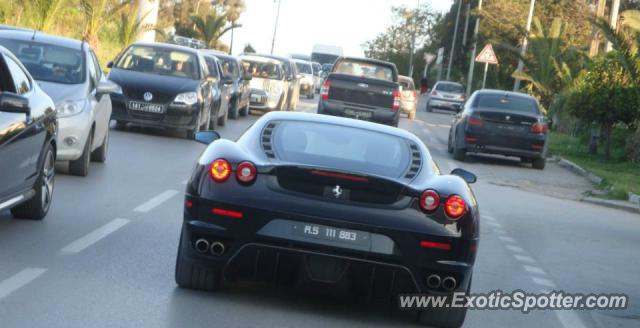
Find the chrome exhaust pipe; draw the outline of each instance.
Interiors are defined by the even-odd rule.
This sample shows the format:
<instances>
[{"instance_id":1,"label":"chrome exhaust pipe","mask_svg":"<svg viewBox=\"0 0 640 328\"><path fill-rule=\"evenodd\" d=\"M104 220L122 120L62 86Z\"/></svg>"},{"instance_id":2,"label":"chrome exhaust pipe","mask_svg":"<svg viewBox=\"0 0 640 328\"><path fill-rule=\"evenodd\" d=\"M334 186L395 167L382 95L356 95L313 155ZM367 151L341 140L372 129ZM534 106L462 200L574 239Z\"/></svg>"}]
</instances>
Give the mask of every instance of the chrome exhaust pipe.
<instances>
[{"instance_id":1,"label":"chrome exhaust pipe","mask_svg":"<svg viewBox=\"0 0 640 328\"><path fill-rule=\"evenodd\" d=\"M225 250L225 248L224 244L218 241L216 241L212 243L210 249L212 254L216 256L220 256L224 254Z\"/></svg>"},{"instance_id":2,"label":"chrome exhaust pipe","mask_svg":"<svg viewBox=\"0 0 640 328\"><path fill-rule=\"evenodd\" d=\"M427 282L427 286L432 289L436 289L440 287L441 283L441 277L435 274L432 274L428 276L426 282Z\"/></svg>"},{"instance_id":3,"label":"chrome exhaust pipe","mask_svg":"<svg viewBox=\"0 0 640 328\"><path fill-rule=\"evenodd\" d=\"M448 291L453 291L456 287L457 284L456 279L450 276L446 276L442 281L442 288Z\"/></svg>"},{"instance_id":4,"label":"chrome exhaust pipe","mask_svg":"<svg viewBox=\"0 0 640 328\"><path fill-rule=\"evenodd\" d=\"M197 252L202 254L206 253L209 249L209 243L206 239L200 238L194 244L194 246Z\"/></svg>"}]
</instances>

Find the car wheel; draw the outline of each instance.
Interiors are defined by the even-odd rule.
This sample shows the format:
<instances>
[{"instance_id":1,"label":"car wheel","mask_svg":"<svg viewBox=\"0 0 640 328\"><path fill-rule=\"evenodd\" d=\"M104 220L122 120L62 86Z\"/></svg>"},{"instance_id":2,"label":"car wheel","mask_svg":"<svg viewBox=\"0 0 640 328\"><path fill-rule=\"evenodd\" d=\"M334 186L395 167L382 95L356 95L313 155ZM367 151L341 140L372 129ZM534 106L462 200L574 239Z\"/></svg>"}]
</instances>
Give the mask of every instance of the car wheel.
<instances>
[{"instance_id":1,"label":"car wheel","mask_svg":"<svg viewBox=\"0 0 640 328\"><path fill-rule=\"evenodd\" d=\"M106 161L107 157L109 140L109 129L107 128L104 139L100 147L95 150L91 153L91 161L102 163Z\"/></svg>"},{"instance_id":2,"label":"car wheel","mask_svg":"<svg viewBox=\"0 0 640 328\"><path fill-rule=\"evenodd\" d=\"M11 209L11 212L14 217L19 218L35 220L40 220L44 218L48 212L51 204L53 194L55 178L55 159L54 150L51 144L49 142L44 150L43 155L44 156L40 166L39 175L35 183L34 188L36 191L35 195L29 200Z\"/></svg>"},{"instance_id":3,"label":"car wheel","mask_svg":"<svg viewBox=\"0 0 640 328\"><path fill-rule=\"evenodd\" d=\"M433 112L433 108L430 106L429 102L427 102L426 107L426 111L429 112Z\"/></svg>"},{"instance_id":4,"label":"car wheel","mask_svg":"<svg viewBox=\"0 0 640 328\"><path fill-rule=\"evenodd\" d=\"M544 158L537 158L532 160L532 168L542 170L545 168L546 163L546 159Z\"/></svg>"},{"instance_id":5,"label":"car wheel","mask_svg":"<svg viewBox=\"0 0 640 328\"><path fill-rule=\"evenodd\" d=\"M228 112L222 115L222 116L218 118L218 122L217 122L219 126L225 126L229 116L229 111L226 111Z\"/></svg>"},{"instance_id":6,"label":"car wheel","mask_svg":"<svg viewBox=\"0 0 640 328\"><path fill-rule=\"evenodd\" d=\"M123 130L126 129L126 124L128 123L120 121L114 121L116 122L115 127L115 129L119 130Z\"/></svg>"},{"instance_id":7,"label":"car wheel","mask_svg":"<svg viewBox=\"0 0 640 328\"><path fill-rule=\"evenodd\" d=\"M229 115L228 113L229 118L236 119L239 115L239 110L238 106L239 104L237 100L235 98L231 103L230 101L229 110Z\"/></svg>"},{"instance_id":8,"label":"car wheel","mask_svg":"<svg viewBox=\"0 0 640 328\"><path fill-rule=\"evenodd\" d=\"M423 325L435 327L450 328L457 328L462 326L466 317L467 307L458 307L456 308L430 308L420 311L418 317L418 322ZM469 296L471 284L471 278L465 294ZM449 299L451 299L450 295Z\"/></svg>"},{"instance_id":9,"label":"car wheel","mask_svg":"<svg viewBox=\"0 0 640 328\"><path fill-rule=\"evenodd\" d=\"M455 143L453 145L453 158L456 160L461 161L465 161L466 156L466 152L465 149L459 149Z\"/></svg>"},{"instance_id":10,"label":"car wheel","mask_svg":"<svg viewBox=\"0 0 640 328\"><path fill-rule=\"evenodd\" d=\"M247 116L249 113L249 104L247 101L247 103L242 109L240 112L240 115L243 116Z\"/></svg>"},{"instance_id":11,"label":"car wheel","mask_svg":"<svg viewBox=\"0 0 640 328\"><path fill-rule=\"evenodd\" d=\"M307 99L311 99L310 100L314 98L314 94L311 90L307 95Z\"/></svg>"},{"instance_id":12,"label":"car wheel","mask_svg":"<svg viewBox=\"0 0 640 328\"><path fill-rule=\"evenodd\" d=\"M452 129L450 129L450 131L448 139L448 145L447 149L448 153L452 154L454 152L453 143L452 133Z\"/></svg>"},{"instance_id":13,"label":"car wheel","mask_svg":"<svg viewBox=\"0 0 640 328\"><path fill-rule=\"evenodd\" d=\"M199 112L197 122L196 120L196 125L194 129L191 129L187 130L186 137L188 139L194 139L195 135L199 132L201 128L201 124L200 124L202 112Z\"/></svg>"},{"instance_id":14,"label":"car wheel","mask_svg":"<svg viewBox=\"0 0 640 328\"><path fill-rule=\"evenodd\" d=\"M183 238L184 232L182 232L180 239L176 262L175 275L175 280L177 285L182 288L196 289L201 290L213 291L219 289L220 283L220 271L216 269L200 267L190 262L185 258L184 253L190 251L190 244Z\"/></svg>"},{"instance_id":15,"label":"car wheel","mask_svg":"<svg viewBox=\"0 0 640 328\"><path fill-rule=\"evenodd\" d=\"M69 162L69 174L77 176L87 176L89 171L89 167L91 155L91 149L93 141L93 135L94 131L92 130L89 135L85 143L85 147L84 147L82 155L77 159Z\"/></svg>"}]
</instances>

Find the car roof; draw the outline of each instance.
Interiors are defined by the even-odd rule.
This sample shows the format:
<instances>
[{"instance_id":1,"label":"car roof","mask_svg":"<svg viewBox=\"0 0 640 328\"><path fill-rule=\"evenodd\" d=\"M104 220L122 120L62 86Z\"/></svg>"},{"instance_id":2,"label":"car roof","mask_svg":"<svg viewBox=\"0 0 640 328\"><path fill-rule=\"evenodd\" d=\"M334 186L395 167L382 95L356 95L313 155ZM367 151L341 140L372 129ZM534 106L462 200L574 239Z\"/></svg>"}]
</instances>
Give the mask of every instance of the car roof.
<instances>
[{"instance_id":1,"label":"car roof","mask_svg":"<svg viewBox=\"0 0 640 328\"><path fill-rule=\"evenodd\" d=\"M456 85L464 87L461 83L456 82L452 81L437 81L436 84L449 84Z\"/></svg>"},{"instance_id":2,"label":"car roof","mask_svg":"<svg viewBox=\"0 0 640 328\"><path fill-rule=\"evenodd\" d=\"M130 45L131 46L143 46L148 47L159 48L178 51L185 52L196 55L200 53L200 50L184 46L173 44L168 43L152 42L135 42Z\"/></svg>"},{"instance_id":3,"label":"car roof","mask_svg":"<svg viewBox=\"0 0 640 328\"><path fill-rule=\"evenodd\" d=\"M523 93L510 91L495 89L482 89L474 92L474 95L505 95L511 97L516 97L530 99L536 101L535 97Z\"/></svg>"},{"instance_id":4,"label":"car roof","mask_svg":"<svg viewBox=\"0 0 640 328\"><path fill-rule=\"evenodd\" d=\"M406 82L412 82L413 84L413 79L407 76L402 75L398 75L399 80L402 80Z\"/></svg>"},{"instance_id":5,"label":"car roof","mask_svg":"<svg viewBox=\"0 0 640 328\"><path fill-rule=\"evenodd\" d=\"M200 50L204 55L208 55L229 60L229 59L233 60L237 60L238 59L236 56L230 55L227 53L216 50L210 49L203 49L205 50Z\"/></svg>"},{"instance_id":6,"label":"car roof","mask_svg":"<svg viewBox=\"0 0 640 328\"><path fill-rule=\"evenodd\" d=\"M83 42L86 46L86 42L79 40L60 36L56 36L36 31L34 35L34 30L0 30L0 37L16 40L28 41L32 41L49 44L53 44L64 47L68 48L81 49Z\"/></svg>"},{"instance_id":7,"label":"car roof","mask_svg":"<svg viewBox=\"0 0 640 328\"><path fill-rule=\"evenodd\" d=\"M297 63L301 63L311 65L313 64L311 62L306 60L296 59L294 57L293 61Z\"/></svg>"},{"instance_id":8,"label":"car roof","mask_svg":"<svg viewBox=\"0 0 640 328\"><path fill-rule=\"evenodd\" d=\"M245 59L255 61L267 63L282 64L279 60L269 57L261 55L243 55L242 54L241 59Z\"/></svg>"},{"instance_id":9,"label":"car roof","mask_svg":"<svg viewBox=\"0 0 640 328\"><path fill-rule=\"evenodd\" d=\"M342 60L350 60L366 62L383 65L391 66L395 67L395 64L391 62L376 59L363 57L342 56L341 56L335 61Z\"/></svg>"}]
</instances>

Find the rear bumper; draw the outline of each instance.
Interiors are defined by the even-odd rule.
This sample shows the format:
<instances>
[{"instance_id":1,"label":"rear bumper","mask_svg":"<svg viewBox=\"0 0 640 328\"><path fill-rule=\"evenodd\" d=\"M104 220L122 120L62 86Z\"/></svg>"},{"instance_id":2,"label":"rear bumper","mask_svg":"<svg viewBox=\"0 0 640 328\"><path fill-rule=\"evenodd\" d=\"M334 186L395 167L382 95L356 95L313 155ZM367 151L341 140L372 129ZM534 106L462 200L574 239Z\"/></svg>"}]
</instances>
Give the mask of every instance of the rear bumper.
<instances>
[{"instance_id":1,"label":"rear bumper","mask_svg":"<svg viewBox=\"0 0 640 328\"><path fill-rule=\"evenodd\" d=\"M126 98L112 95L112 110L111 119L121 122L126 122L149 126L182 129L189 129L194 128L198 123L198 115L202 104L198 104L191 106L166 105L166 109L164 114L158 114L133 111L129 110L126 105Z\"/></svg>"},{"instance_id":2,"label":"rear bumper","mask_svg":"<svg viewBox=\"0 0 640 328\"><path fill-rule=\"evenodd\" d=\"M393 111L388 108L378 108L371 106L363 106L356 104L327 100L320 100L318 106L318 114L322 114L345 117L361 119L386 124L394 125L398 123L400 111ZM348 109L357 112L364 112L372 114L370 118L366 118L346 113Z\"/></svg>"},{"instance_id":3,"label":"rear bumper","mask_svg":"<svg viewBox=\"0 0 640 328\"><path fill-rule=\"evenodd\" d=\"M526 158L545 158L547 151L546 135L534 135L521 137L511 136L496 136L491 134L473 131L467 131L464 138L464 147L467 152L488 153L509 156L514 156Z\"/></svg>"},{"instance_id":4,"label":"rear bumper","mask_svg":"<svg viewBox=\"0 0 640 328\"><path fill-rule=\"evenodd\" d=\"M462 108L463 102L459 101L440 99L442 98L430 98L428 102L429 106L436 108L440 108L454 110L459 110Z\"/></svg>"},{"instance_id":5,"label":"rear bumper","mask_svg":"<svg viewBox=\"0 0 640 328\"><path fill-rule=\"evenodd\" d=\"M68 161L78 159L82 154L92 126L92 117L89 110L85 110L77 115L68 117L58 118L59 126L56 160L59 161Z\"/></svg>"}]
</instances>

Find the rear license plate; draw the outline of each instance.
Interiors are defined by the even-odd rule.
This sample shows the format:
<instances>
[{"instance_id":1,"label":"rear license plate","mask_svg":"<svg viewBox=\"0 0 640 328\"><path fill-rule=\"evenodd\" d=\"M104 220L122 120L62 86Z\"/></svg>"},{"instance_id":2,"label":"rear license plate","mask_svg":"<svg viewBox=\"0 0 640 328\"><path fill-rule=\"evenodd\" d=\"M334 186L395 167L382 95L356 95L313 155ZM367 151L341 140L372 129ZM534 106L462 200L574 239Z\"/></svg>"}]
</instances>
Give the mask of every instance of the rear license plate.
<instances>
[{"instance_id":1,"label":"rear license plate","mask_svg":"<svg viewBox=\"0 0 640 328\"><path fill-rule=\"evenodd\" d=\"M316 239L324 240L368 247L370 244L370 233L368 232L353 230L332 227L328 226L304 223L297 223L293 225L293 232L294 234L311 240Z\"/></svg>"},{"instance_id":2,"label":"rear license plate","mask_svg":"<svg viewBox=\"0 0 640 328\"><path fill-rule=\"evenodd\" d=\"M164 107L163 105L147 103L142 102L130 101L129 104L129 109L131 110L147 112L160 114L164 112Z\"/></svg>"},{"instance_id":3,"label":"rear license plate","mask_svg":"<svg viewBox=\"0 0 640 328\"><path fill-rule=\"evenodd\" d=\"M357 119L369 119L372 117L372 113L367 111L360 111L349 109L345 109L345 114L356 118Z\"/></svg>"}]
</instances>

